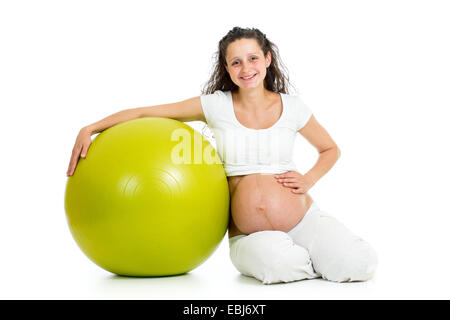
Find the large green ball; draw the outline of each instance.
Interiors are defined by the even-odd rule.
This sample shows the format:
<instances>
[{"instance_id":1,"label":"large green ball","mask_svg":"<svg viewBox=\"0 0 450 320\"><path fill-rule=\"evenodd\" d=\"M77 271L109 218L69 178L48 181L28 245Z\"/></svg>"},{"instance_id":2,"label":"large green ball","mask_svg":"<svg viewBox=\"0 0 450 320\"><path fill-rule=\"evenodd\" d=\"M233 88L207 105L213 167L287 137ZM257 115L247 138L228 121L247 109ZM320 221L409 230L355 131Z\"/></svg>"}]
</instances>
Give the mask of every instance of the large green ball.
<instances>
[{"instance_id":1,"label":"large green ball","mask_svg":"<svg viewBox=\"0 0 450 320\"><path fill-rule=\"evenodd\" d=\"M99 266L115 274L131 276L162 276L186 273L204 262L215 250L225 235L228 223L229 203L229 192L225 171L213 147L196 131L184 123L171 119L154 117L131 120L109 128L97 136L90 146L86 159L80 159L74 174L67 181L65 199L65 212L72 235L83 252Z\"/></svg>"}]
</instances>

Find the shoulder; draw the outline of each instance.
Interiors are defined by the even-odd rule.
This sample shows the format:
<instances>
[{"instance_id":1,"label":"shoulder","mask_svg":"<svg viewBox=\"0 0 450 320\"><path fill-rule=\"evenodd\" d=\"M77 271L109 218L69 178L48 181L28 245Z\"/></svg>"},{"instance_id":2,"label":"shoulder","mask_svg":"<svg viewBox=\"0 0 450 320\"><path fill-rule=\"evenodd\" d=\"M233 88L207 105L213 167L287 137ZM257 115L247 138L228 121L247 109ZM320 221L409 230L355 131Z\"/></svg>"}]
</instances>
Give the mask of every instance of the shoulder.
<instances>
[{"instance_id":1,"label":"shoulder","mask_svg":"<svg viewBox=\"0 0 450 320\"><path fill-rule=\"evenodd\" d=\"M302 103L303 102L300 96L292 94L284 93L280 93L284 99L294 104Z\"/></svg>"},{"instance_id":2,"label":"shoulder","mask_svg":"<svg viewBox=\"0 0 450 320\"><path fill-rule=\"evenodd\" d=\"M296 131L300 130L309 120L312 114L312 110L306 105L301 97L297 95L284 94L284 101L286 102L287 108L289 108L292 115L292 118L296 120Z\"/></svg>"},{"instance_id":3,"label":"shoulder","mask_svg":"<svg viewBox=\"0 0 450 320\"><path fill-rule=\"evenodd\" d=\"M222 118L226 114L231 95L231 91L226 91L216 90L214 93L201 95L200 97L202 109L208 124L212 126L216 126L218 119Z\"/></svg>"},{"instance_id":4,"label":"shoulder","mask_svg":"<svg viewBox=\"0 0 450 320\"><path fill-rule=\"evenodd\" d=\"M201 95L200 97L211 98L223 98L228 97L228 95L232 92L228 91L217 90L212 93L206 94Z\"/></svg>"},{"instance_id":5,"label":"shoulder","mask_svg":"<svg viewBox=\"0 0 450 320\"><path fill-rule=\"evenodd\" d=\"M202 105L205 108L212 108L216 107L225 103L229 100L229 96L230 92L226 91L216 90L214 93L206 94L201 95L200 97Z\"/></svg>"},{"instance_id":6,"label":"shoulder","mask_svg":"<svg viewBox=\"0 0 450 320\"><path fill-rule=\"evenodd\" d=\"M291 107L295 110L299 112L304 112L311 111L310 109L305 103L301 97L297 95L283 94L284 96L285 101L287 101Z\"/></svg>"},{"instance_id":7,"label":"shoulder","mask_svg":"<svg viewBox=\"0 0 450 320\"><path fill-rule=\"evenodd\" d=\"M201 101L203 109L204 108L214 108L224 104L227 103L230 98L231 94L229 91L225 91L217 90L214 93L206 94L200 96Z\"/></svg>"}]
</instances>

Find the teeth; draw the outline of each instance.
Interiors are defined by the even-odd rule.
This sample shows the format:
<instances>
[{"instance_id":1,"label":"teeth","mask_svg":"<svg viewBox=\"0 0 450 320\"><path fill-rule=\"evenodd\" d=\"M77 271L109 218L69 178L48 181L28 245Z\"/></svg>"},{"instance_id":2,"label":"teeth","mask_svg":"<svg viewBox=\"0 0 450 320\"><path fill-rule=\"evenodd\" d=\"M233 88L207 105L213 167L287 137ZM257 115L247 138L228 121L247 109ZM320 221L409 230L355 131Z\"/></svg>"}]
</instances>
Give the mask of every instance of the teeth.
<instances>
[{"instance_id":1,"label":"teeth","mask_svg":"<svg viewBox=\"0 0 450 320\"><path fill-rule=\"evenodd\" d=\"M251 75L253 76L245 77L242 78L244 79L248 79L252 78L255 74Z\"/></svg>"}]
</instances>

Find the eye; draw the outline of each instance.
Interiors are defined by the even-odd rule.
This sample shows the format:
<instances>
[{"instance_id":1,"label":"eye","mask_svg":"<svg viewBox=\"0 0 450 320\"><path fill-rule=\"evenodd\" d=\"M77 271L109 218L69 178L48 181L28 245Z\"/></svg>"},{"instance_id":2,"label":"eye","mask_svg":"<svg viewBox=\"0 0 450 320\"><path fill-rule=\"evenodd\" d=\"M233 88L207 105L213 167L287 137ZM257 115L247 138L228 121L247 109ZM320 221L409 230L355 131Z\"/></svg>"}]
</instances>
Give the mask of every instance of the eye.
<instances>
[{"instance_id":1,"label":"eye","mask_svg":"<svg viewBox=\"0 0 450 320\"><path fill-rule=\"evenodd\" d=\"M252 59L258 59L258 57L254 56L252 57L250 58ZM234 63L238 63L238 61L235 61L231 64L232 66L236 64Z\"/></svg>"}]
</instances>

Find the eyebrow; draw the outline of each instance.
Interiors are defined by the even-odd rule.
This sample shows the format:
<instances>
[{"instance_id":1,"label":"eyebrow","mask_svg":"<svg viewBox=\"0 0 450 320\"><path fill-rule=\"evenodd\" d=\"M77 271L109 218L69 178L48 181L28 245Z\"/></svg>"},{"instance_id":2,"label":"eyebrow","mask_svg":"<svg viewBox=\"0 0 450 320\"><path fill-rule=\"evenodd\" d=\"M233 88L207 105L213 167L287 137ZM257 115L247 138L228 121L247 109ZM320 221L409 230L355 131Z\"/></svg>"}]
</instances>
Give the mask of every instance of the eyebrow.
<instances>
[{"instance_id":1,"label":"eyebrow","mask_svg":"<svg viewBox=\"0 0 450 320\"><path fill-rule=\"evenodd\" d=\"M247 55L254 55L254 54L258 55L258 53L254 52L256 53L250 53ZM235 59L240 57L237 57L237 56L232 58L229 60L231 61Z\"/></svg>"}]
</instances>

